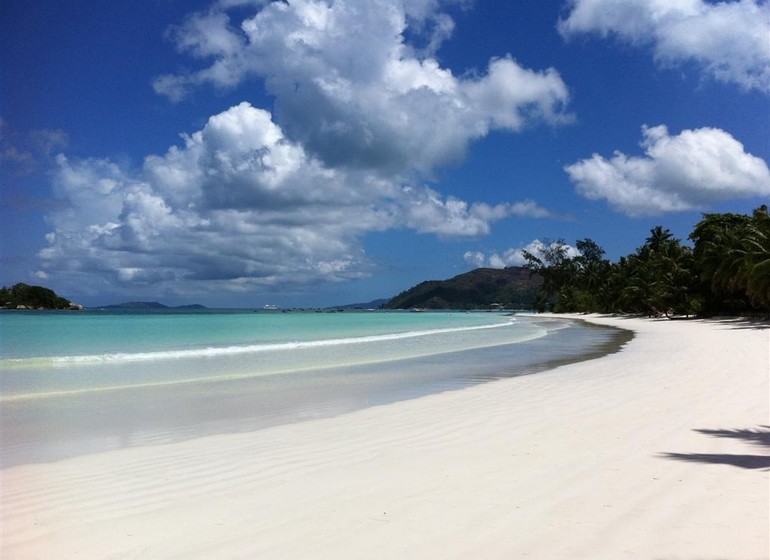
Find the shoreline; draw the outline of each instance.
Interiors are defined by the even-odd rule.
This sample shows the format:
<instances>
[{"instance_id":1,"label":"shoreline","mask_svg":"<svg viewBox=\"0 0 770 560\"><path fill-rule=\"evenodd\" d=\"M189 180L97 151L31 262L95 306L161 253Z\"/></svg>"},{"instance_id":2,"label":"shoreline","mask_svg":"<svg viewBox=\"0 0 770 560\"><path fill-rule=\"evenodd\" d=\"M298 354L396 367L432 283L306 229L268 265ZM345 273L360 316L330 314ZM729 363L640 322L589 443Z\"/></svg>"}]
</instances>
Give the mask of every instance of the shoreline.
<instances>
[{"instance_id":1,"label":"shoreline","mask_svg":"<svg viewBox=\"0 0 770 560\"><path fill-rule=\"evenodd\" d=\"M364 409L334 417L272 427L249 433L215 435L174 443L109 451L50 463L12 467L2 470L2 555L15 558L333 558L620 558L726 558L748 560L767 558L770 541L770 458L768 454L770 339L769 325L734 321L676 321L614 317L557 315L632 330L636 336L618 352L528 375Z\"/></svg>"},{"instance_id":2,"label":"shoreline","mask_svg":"<svg viewBox=\"0 0 770 560\"><path fill-rule=\"evenodd\" d=\"M135 368L144 368L143 364L127 363L121 373L122 385L37 393L19 396L7 395L8 382L5 378L0 404L3 443L0 468L58 460L121 448L182 441L215 434L250 432L278 425L341 415L374 406L403 401L514 376L532 374L618 351L631 335L629 331L562 319L526 317L523 321L549 333L531 340L367 363L320 367L285 375L223 374L230 366L242 367L234 361L209 361L212 377L184 380L160 379L150 383L136 384ZM55 371L55 377L69 383L69 370ZM188 359L189 368L199 367L199 359ZM115 372L107 369L104 376L115 379ZM166 362L159 362L155 368L172 367ZM215 376L212 367L215 362L221 365ZM152 375L144 370L141 377L148 380Z\"/></svg>"}]
</instances>

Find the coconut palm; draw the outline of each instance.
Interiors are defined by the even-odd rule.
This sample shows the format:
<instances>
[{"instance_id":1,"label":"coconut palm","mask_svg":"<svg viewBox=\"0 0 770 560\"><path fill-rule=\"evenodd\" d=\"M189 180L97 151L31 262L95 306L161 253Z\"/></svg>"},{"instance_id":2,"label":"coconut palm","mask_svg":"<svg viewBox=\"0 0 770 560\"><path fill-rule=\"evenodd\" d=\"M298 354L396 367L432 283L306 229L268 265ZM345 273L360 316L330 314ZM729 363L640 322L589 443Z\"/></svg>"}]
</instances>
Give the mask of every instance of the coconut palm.
<instances>
[{"instance_id":1,"label":"coconut palm","mask_svg":"<svg viewBox=\"0 0 770 560\"><path fill-rule=\"evenodd\" d=\"M754 211L750 225L742 242L746 252L745 261L746 293L751 302L756 308L770 312L770 217L767 206L764 205Z\"/></svg>"},{"instance_id":2,"label":"coconut palm","mask_svg":"<svg viewBox=\"0 0 770 560\"><path fill-rule=\"evenodd\" d=\"M705 214L703 219L696 226L690 237L695 243L694 253L700 277L706 288L708 307L711 312L726 311L734 312L748 309L767 310L770 306L770 219L765 205L754 211L752 216L732 214Z\"/></svg>"},{"instance_id":3,"label":"coconut palm","mask_svg":"<svg viewBox=\"0 0 770 560\"><path fill-rule=\"evenodd\" d=\"M590 239L577 241L579 256L570 259L567 246L563 240L543 245L543 255L535 256L525 252L529 268L543 276L541 304L547 304L556 311L589 311L643 313L650 315L688 315L696 313L735 312L754 309L770 313L770 216L766 205L754 210L752 216L736 214L705 214L690 236L695 246L691 249L674 237L671 231L660 226L653 227L644 243L633 253L613 263L603 258L604 250Z\"/></svg>"},{"instance_id":4,"label":"coconut palm","mask_svg":"<svg viewBox=\"0 0 770 560\"><path fill-rule=\"evenodd\" d=\"M629 273L626 285L622 292L622 302L626 311L642 312L649 315L674 314L690 315L699 309L691 249L685 246L667 229L657 226L651 230L650 235L636 253L628 258Z\"/></svg>"},{"instance_id":5,"label":"coconut palm","mask_svg":"<svg viewBox=\"0 0 770 560\"><path fill-rule=\"evenodd\" d=\"M651 229L649 237L645 240L645 244L651 251L656 252L660 251L663 247L673 239L673 235L670 230L659 225Z\"/></svg>"}]
</instances>

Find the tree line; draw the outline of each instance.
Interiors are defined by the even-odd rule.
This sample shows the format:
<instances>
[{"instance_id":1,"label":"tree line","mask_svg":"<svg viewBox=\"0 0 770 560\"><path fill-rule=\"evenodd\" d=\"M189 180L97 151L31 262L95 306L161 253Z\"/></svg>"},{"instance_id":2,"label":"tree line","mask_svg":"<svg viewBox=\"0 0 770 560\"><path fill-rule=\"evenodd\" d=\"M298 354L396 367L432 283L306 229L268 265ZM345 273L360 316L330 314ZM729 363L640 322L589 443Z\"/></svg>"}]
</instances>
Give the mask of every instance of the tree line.
<instances>
[{"instance_id":1,"label":"tree line","mask_svg":"<svg viewBox=\"0 0 770 560\"><path fill-rule=\"evenodd\" d=\"M535 304L536 309L543 311L566 312L631 313L653 316L711 316L721 314L770 314L770 216L764 204L749 215L726 213L707 213L688 236L693 246L687 245L661 226L654 227L642 245L633 253L612 262L604 258L605 251L591 239L578 240L576 245L579 255L572 257L570 247L562 239L545 243L543 252L539 256L525 251L526 267L544 279Z\"/></svg>"}]
</instances>

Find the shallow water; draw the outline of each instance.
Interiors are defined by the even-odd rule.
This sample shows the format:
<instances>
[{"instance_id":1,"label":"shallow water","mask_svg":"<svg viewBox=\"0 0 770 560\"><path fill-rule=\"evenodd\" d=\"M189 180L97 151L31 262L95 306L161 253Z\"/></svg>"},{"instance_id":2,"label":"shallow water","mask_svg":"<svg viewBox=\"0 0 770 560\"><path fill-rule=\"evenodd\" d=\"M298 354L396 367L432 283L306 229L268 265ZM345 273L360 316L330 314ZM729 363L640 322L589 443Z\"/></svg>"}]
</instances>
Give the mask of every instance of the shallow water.
<instances>
[{"instance_id":1,"label":"shallow water","mask_svg":"<svg viewBox=\"0 0 770 560\"><path fill-rule=\"evenodd\" d=\"M248 431L291 422L324 417L503 378L530 373L615 350L628 338L623 332L569 321L533 319L486 313L306 313L274 314L229 312L180 314L2 314L1 384L2 388L2 466L55 460L80 454L131 446L178 441L209 434Z\"/></svg>"}]
</instances>

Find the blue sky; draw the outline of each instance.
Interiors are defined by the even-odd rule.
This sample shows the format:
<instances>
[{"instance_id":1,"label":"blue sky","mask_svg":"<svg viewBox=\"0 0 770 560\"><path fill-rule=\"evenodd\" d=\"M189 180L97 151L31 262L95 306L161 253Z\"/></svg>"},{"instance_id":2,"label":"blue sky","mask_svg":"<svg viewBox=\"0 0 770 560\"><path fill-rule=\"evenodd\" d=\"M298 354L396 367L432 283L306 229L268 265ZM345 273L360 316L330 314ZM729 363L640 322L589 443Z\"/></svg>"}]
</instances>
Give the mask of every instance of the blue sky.
<instances>
[{"instance_id":1,"label":"blue sky","mask_svg":"<svg viewBox=\"0 0 770 560\"><path fill-rule=\"evenodd\" d=\"M663 225L684 239L704 212L747 212L770 200L770 3L762 1L705 2L701 0L400 0L207 1L153 0L134 2L7 0L0 6L0 220L0 284L40 283L85 306L137 299L237 307L334 305L391 296L423 280L447 278L480 266L521 265L521 250L547 240L592 238L614 259L634 251L654 226Z\"/></svg>"}]
</instances>

